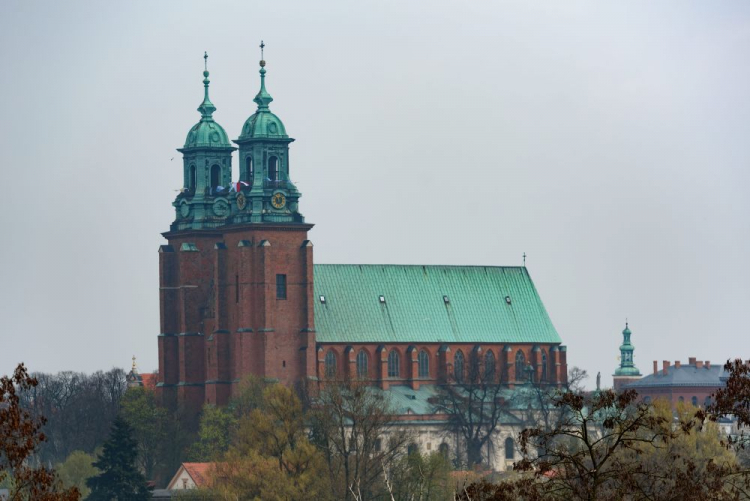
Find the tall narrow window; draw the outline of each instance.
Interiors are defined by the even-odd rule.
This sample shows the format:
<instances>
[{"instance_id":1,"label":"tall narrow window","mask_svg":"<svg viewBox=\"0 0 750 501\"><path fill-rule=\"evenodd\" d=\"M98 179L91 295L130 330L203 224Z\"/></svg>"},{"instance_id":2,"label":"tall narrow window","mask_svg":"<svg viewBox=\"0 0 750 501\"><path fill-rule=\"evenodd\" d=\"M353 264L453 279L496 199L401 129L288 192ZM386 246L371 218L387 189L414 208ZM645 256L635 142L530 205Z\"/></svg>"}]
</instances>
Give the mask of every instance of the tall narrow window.
<instances>
[{"instance_id":1,"label":"tall narrow window","mask_svg":"<svg viewBox=\"0 0 750 501\"><path fill-rule=\"evenodd\" d=\"M463 352L459 350L456 354L454 358L454 375L456 382L462 382L464 379L464 357Z\"/></svg>"},{"instance_id":2,"label":"tall narrow window","mask_svg":"<svg viewBox=\"0 0 750 501\"><path fill-rule=\"evenodd\" d=\"M197 179L196 166L191 164L190 169L188 184L188 189L193 192L196 188L197 183Z\"/></svg>"},{"instance_id":3,"label":"tall narrow window","mask_svg":"<svg viewBox=\"0 0 750 501\"><path fill-rule=\"evenodd\" d=\"M235 302L238 303L239 303L239 296L240 292L239 287L239 277L237 274L235 277Z\"/></svg>"},{"instance_id":4,"label":"tall narrow window","mask_svg":"<svg viewBox=\"0 0 750 501\"><path fill-rule=\"evenodd\" d=\"M246 177L245 181L252 183L253 175L254 175L252 158L250 155L246 157Z\"/></svg>"},{"instance_id":5,"label":"tall narrow window","mask_svg":"<svg viewBox=\"0 0 750 501\"><path fill-rule=\"evenodd\" d=\"M211 168L211 183L210 185L213 190L220 185L221 175L221 167L218 165L213 165Z\"/></svg>"},{"instance_id":6,"label":"tall narrow window","mask_svg":"<svg viewBox=\"0 0 750 501\"><path fill-rule=\"evenodd\" d=\"M277 181L279 172L278 165L278 158L274 156L269 158L268 167L268 176L271 181Z\"/></svg>"},{"instance_id":7,"label":"tall narrow window","mask_svg":"<svg viewBox=\"0 0 750 501\"><path fill-rule=\"evenodd\" d=\"M329 350L326 354L325 359L325 374L327 378L335 378L336 374L336 356L333 350Z\"/></svg>"},{"instance_id":8,"label":"tall narrow window","mask_svg":"<svg viewBox=\"0 0 750 501\"><path fill-rule=\"evenodd\" d=\"M523 352L519 350L516 355L515 360L515 381L519 382L524 380L525 360L525 357Z\"/></svg>"},{"instance_id":9,"label":"tall narrow window","mask_svg":"<svg viewBox=\"0 0 750 501\"><path fill-rule=\"evenodd\" d=\"M449 451L449 446L448 444L443 442L439 446L439 452L443 457L444 459L448 459Z\"/></svg>"},{"instance_id":10,"label":"tall narrow window","mask_svg":"<svg viewBox=\"0 0 750 501\"><path fill-rule=\"evenodd\" d=\"M285 274L276 274L276 295L277 299L287 299L287 278Z\"/></svg>"},{"instance_id":11,"label":"tall narrow window","mask_svg":"<svg viewBox=\"0 0 750 501\"><path fill-rule=\"evenodd\" d=\"M508 459L514 459L515 452L514 448L514 442L512 438L508 437L505 441L504 446L505 444L505 458Z\"/></svg>"},{"instance_id":12,"label":"tall narrow window","mask_svg":"<svg viewBox=\"0 0 750 501\"><path fill-rule=\"evenodd\" d=\"M697 396L694 396L691 398L691 402L693 406L697 407L698 405L698 401Z\"/></svg>"},{"instance_id":13,"label":"tall narrow window","mask_svg":"<svg viewBox=\"0 0 750 501\"><path fill-rule=\"evenodd\" d=\"M494 355L491 350L486 352L485 359L485 365L484 369L485 377L485 382L490 383L495 383L496 363Z\"/></svg>"},{"instance_id":14,"label":"tall narrow window","mask_svg":"<svg viewBox=\"0 0 750 501\"><path fill-rule=\"evenodd\" d=\"M478 381L480 377L480 352L473 351L470 355L469 365L468 382L474 383Z\"/></svg>"},{"instance_id":15,"label":"tall narrow window","mask_svg":"<svg viewBox=\"0 0 750 501\"><path fill-rule=\"evenodd\" d=\"M542 351L541 359L542 367L541 379L542 383L547 381L548 368L547 357L546 352Z\"/></svg>"},{"instance_id":16,"label":"tall narrow window","mask_svg":"<svg viewBox=\"0 0 750 501\"><path fill-rule=\"evenodd\" d=\"M418 377L423 378L429 378L429 356L425 350L421 350L418 355Z\"/></svg>"},{"instance_id":17,"label":"tall narrow window","mask_svg":"<svg viewBox=\"0 0 750 501\"><path fill-rule=\"evenodd\" d=\"M357 375L360 379L364 379L368 378L369 374L368 369L368 356L365 350L360 350L357 356L356 365L357 363Z\"/></svg>"},{"instance_id":18,"label":"tall narrow window","mask_svg":"<svg viewBox=\"0 0 750 501\"><path fill-rule=\"evenodd\" d=\"M388 360L388 378L395 378L399 377L400 370L400 358L398 352L394 349L389 353Z\"/></svg>"}]
</instances>

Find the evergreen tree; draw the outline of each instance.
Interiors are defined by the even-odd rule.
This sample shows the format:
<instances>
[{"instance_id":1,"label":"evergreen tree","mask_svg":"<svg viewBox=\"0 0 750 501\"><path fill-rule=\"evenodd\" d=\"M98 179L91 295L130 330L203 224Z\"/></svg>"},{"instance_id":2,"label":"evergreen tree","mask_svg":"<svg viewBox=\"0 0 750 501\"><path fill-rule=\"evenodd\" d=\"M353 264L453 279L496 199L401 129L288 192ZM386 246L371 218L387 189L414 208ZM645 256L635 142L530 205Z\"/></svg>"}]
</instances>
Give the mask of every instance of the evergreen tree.
<instances>
[{"instance_id":1,"label":"evergreen tree","mask_svg":"<svg viewBox=\"0 0 750 501\"><path fill-rule=\"evenodd\" d=\"M92 490L88 498L89 501L145 501L150 499L150 494L146 486L146 480L137 465L138 454L137 443L133 436L133 428L123 419L119 416L114 422L108 440L104 443L103 450L94 466L101 471L101 475L88 479L87 484Z\"/></svg>"}]
</instances>

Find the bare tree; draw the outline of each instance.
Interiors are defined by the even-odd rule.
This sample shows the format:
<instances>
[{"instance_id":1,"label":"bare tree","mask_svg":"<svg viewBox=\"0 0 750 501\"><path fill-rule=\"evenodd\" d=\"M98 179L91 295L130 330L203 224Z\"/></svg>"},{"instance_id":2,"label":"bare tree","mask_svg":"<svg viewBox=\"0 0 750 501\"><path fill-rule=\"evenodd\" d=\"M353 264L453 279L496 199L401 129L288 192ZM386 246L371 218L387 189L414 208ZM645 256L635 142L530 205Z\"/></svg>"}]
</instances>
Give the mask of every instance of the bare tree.
<instances>
[{"instance_id":1,"label":"bare tree","mask_svg":"<svg viewBox=\"0 0 750 501\"><path fill-rule=\"evenodd\" d=\"M435 413L444 414L446 418L444 426L445 431L456 436L459 446L456 451L456 465L470 468L488 461L490 452L494 447L493 439L504 419L513 419L509 412L509 402L504 398L506 387L500 383L494 365L485 366L484 359L474 352L468 360L453 365L443 384L439 385L434 408ZM465 446L466 453L464 458L460 450L461 445Z\"/></svg>"},{"instance_id":2,"label":"bare tree","mask_svg":"<svg viewBox=\"0 0 750 501\"><path fill-rule=\"evenodd\" d=\"M388 470L404 452L411 436L398 426L387 394L363 382L348 380L335 381L331 380L325 382L317 395L308 399L311 409L308 414L313 442L322 449L326 457L335 499L351 498L364 501L375 498L383 489L383 469Z\"/></svg>"}]
</instances>

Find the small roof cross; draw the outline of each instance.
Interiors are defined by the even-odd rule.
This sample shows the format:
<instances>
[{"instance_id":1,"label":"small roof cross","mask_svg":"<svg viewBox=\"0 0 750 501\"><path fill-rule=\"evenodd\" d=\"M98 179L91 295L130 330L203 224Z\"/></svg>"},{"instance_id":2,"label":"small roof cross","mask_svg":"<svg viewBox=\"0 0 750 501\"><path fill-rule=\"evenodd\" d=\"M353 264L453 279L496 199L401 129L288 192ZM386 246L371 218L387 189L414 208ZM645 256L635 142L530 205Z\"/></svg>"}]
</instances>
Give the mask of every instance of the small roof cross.
<instances>
[{"instance_id":1,"label":"small roof cross","mask_svg":"<svg viewBox=\"0 0 750 501\"><path fill-rule=\"evenodd\" d=\"M522 258L523 256L523 265L525 268L526 263L526 259L527 255L524 251Z\"/></svg>"},{"instance_id":2,"label":"small roof cross","mask_svg":"<svg viewBox=\"0 0 750 501\"><path fill-rule=\"evenodd\" d=\"M208 57L207 52L204 52L204 71L207 71L207 59Z\"/></svg>"},{"instance_id":3,"label":"small roof cross","mask_svg":"<svg viewBox=\"0 0 750 501\"><path fill-rule=\"evenodd\" d=\"M262 39L259 47L261 48L261 60L265 59L264 58L264 49L265 45L263 41Z\"/></svg>"}]
</instances>

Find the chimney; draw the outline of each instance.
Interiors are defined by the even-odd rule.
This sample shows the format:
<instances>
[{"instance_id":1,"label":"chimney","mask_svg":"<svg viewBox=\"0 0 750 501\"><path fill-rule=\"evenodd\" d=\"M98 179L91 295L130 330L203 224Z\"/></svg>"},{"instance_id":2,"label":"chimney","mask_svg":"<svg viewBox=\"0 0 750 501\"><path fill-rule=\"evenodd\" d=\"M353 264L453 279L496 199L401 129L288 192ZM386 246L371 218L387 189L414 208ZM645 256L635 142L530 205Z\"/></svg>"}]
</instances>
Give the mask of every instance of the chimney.
<instances>
[{"instance_id":1,"label":"chimney","mask_svg":"<svg viewBox=\"0 0 750 501\"><path fill-rule=\"evenodd\" d=\"M703 367L703 361L696 361L695 366L699 369Z\"/></svg>"},{"instance_id":2,"label":"chimney","mask_svg":"<svg viewBox=\"0 0 750 501\"><path fill-rule=\"evenodd\" d=\"M681 362L679 361L675 361L674 365L676 369L679 369L681 366Z\"/></svg>"},{"instance_id":3,"label":"chimney","mask_svg":"<svg viewBox=\"0 0 750 501\"><path fill-rule=\"evenodd\" d=\"M706 369L710 369L711 365L710 366L710 361L706 361L705 360L704 365Z\"/></svg>"},{"instance_id":4,"label":"chimney","mask_svg":"<svg viewBox=\"0 0 750 501\"><path fill-rule=\"evenodd\" d=\"M658 362L655 360L653 363L653 374L656 375L658 374Z\"/></svg>"},{"instance_id":5,"label":"chimney","mask_svg":"<svg viewBox=\"0 0 750 501\"><path fill-rule=\"evenodd\" d=\"M668 370L670 366L670 362L668 361L663 361L663 374L664 376L668 375Z\"/></svg>"},{"instance_id":6,"label":"chimney","mask_svg":"<svg viewBox=\"0 0 750 501\"><path fill-rule=\"evenodd\" d=\"M690 357L689 360L689 365L695 365L696 361L696 357Z\"/></svg>"}]
</instances>

